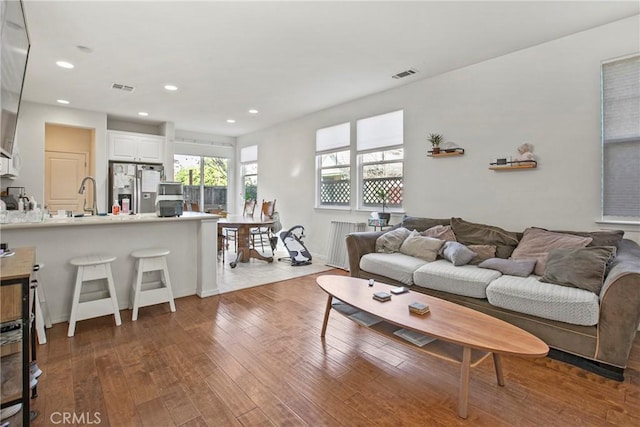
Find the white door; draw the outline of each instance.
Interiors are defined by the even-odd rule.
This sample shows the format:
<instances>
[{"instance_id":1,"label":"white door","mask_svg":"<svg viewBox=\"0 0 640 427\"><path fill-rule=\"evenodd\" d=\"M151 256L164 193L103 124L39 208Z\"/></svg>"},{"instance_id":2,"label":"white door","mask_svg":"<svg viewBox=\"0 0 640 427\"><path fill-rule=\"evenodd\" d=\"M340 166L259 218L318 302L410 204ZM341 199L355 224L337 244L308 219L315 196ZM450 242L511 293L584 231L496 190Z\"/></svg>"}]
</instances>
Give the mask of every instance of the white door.
<instances>
[{"instance_id":1,"label":"white door","mask_svg":"<svg viewBox=\"0 0 640 427\"><path fill-rule=\"evenodd\" d=\"M65 152L45 151L45 205L54 215L59 209L70 210L80 213L83 212L83 204L86 196L88 207L92 204L93 197L92 193L93 189L89 187L82 196L78 192L82 179L88 175L87 153L71 153Z\"/></svg>"}]
</instances>

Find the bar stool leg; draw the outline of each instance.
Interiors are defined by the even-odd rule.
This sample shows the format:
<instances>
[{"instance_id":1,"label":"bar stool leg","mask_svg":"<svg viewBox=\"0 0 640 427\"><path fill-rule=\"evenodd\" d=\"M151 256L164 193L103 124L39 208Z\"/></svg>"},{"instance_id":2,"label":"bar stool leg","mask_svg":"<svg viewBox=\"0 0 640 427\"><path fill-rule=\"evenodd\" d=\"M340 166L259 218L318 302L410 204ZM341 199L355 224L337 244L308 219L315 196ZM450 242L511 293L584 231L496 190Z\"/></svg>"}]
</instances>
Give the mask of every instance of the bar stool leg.
<instances>
[{"instance_id":1,"label":"bar stool leg","mask_svg":"<svg viewBox=\"0 0 640 427\"><path fill-rule=\"evenodd\" d=\"M68 337L73 337L75 332L75 328L77 319L77 313L80 295L82 284L82 280L84 272L84 267L79 266L77 270L74 292L72 303L72 308L70 317L69 322L68 333Z\"/></svg>"},{"instance_id":2,"label":"bar stool leg","mask_svg":"<svg viewBox=\"0 0 640 427\"><path fill-rule=\"evenodd\" d=\"M109 264L105 265L109 292L110 296L113 306L115 322L117 326L121 326L121 318L118 305L116 292L115 289L114 282L111 269Z\"/></svg>"},{"instance_id":3,"label":"bar stool leg","mask_svg":"<svg viewBox=\"0 0 640 427\"><path fill-rule=\"evenodd\" d=\"M140 301L140 297L142 280L144 270L143 266L144 260L145 259L141 258L136 261L136 272L133 285L132 286L133 297L132 302L132 321L136 321L138 317L138 313Z\"/></svg>"},{"instance_id":4,"label":"bar stool leg","mask_svg":"<svg viewBox=\"0 0 640 427\"><path fill-rule=\"evenodd\" d=\"M169 301L171 313L176 311L173 294L172 292L172 288L168 271L167 260L166 262L166 257L162 257L162 276L163 282L166 288L167 288L167 292L169 297Z\"/></svg>"}]
</instances>

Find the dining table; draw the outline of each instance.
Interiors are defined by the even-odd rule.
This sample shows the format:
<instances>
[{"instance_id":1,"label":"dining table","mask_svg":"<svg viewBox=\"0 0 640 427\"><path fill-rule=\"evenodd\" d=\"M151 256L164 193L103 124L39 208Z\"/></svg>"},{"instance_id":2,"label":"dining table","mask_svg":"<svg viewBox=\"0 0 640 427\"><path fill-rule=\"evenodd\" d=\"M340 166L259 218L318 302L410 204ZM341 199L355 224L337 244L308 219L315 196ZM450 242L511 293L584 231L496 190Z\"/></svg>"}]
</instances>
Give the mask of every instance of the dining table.
<instances>
[{"instance_id":1,"label":"dining table","mask_svg":"<svg viewBox=\"0 0 640 427\"><path fill-rule=\"evenodd\" d=\"M262 227L268 227L274 224L274 220L258 219L252 217L238 216L229 216L218 220L218 247L224 251L223 243L224 229L236 229L237 233L236 237L237 241L237 256L235 261L230 262L231 268L235 268L238 263L246 263L252 258L268 262L269 263L273 262L273 256L265 256L256 250L251 244L251 229Z\"/></svg>"}]
</instances>

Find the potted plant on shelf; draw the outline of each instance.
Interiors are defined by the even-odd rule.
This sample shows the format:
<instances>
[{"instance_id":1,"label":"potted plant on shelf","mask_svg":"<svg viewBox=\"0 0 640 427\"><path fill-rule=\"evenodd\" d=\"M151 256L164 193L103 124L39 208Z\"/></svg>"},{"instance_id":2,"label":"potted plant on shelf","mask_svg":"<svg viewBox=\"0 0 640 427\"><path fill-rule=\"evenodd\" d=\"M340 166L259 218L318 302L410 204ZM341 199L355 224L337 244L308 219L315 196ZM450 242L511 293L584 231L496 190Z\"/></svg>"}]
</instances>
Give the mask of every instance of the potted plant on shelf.
<instances>
[{"instance_id":1,"label":"potted plant on shelf","mask_svg":"<svg viewBox=\"0 0 640 427\"><path fill-rule=\"evenodd\" d=\"M381 190L376 191L376 195L377 195L379 200L382 205L382 212L378 212L378 217L379 219L384 221L385 223L384 225L388 224L390 219L390 213L385 212L387 197L388 194L386 190Z\"/></svg>"},{"instance_id":2,"label":"potted plant on shelf","mask_svg":"<svg viewBox=\"0 0 640 427\"><path fill-rule=\"evenodd\" d=\"M440 154L440 145L443 141L443 137L442 134L433 133L429 133L428 141L432 144L432 154Z\"/></svg>"}]
</instances>

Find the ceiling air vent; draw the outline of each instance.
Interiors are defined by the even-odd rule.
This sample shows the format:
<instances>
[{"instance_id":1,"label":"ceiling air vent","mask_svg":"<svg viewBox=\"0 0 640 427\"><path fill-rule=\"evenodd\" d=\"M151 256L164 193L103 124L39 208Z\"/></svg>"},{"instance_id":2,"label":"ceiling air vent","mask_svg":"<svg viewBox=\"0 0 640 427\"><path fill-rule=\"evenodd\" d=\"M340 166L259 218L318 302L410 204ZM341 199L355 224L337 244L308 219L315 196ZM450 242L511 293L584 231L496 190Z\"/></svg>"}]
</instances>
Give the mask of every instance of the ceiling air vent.
<instances>
[{"instance_id":1,"label":"ceiling air vent","mask_svg":"<svg viewBox=\"0 0 640 427\"><path fill-rule=\"evenodd\" d=\"M403 71L392 76L392 78L397 79L404 78L412 75L417 73L417 70L413 69L410 69Z\"/></svg>"},{"instance_id":2,"label":"ceiling air vent","mask_svg":"<svg viewBox=\"0 0 640 427\"><path fill-rule=\"evenodd\" d=\"M113 89L119 90L131 93L132 92L136 89L132 86L125 85L116 83L113 83L111 87Z\"/></svg>"}]
</instances>

